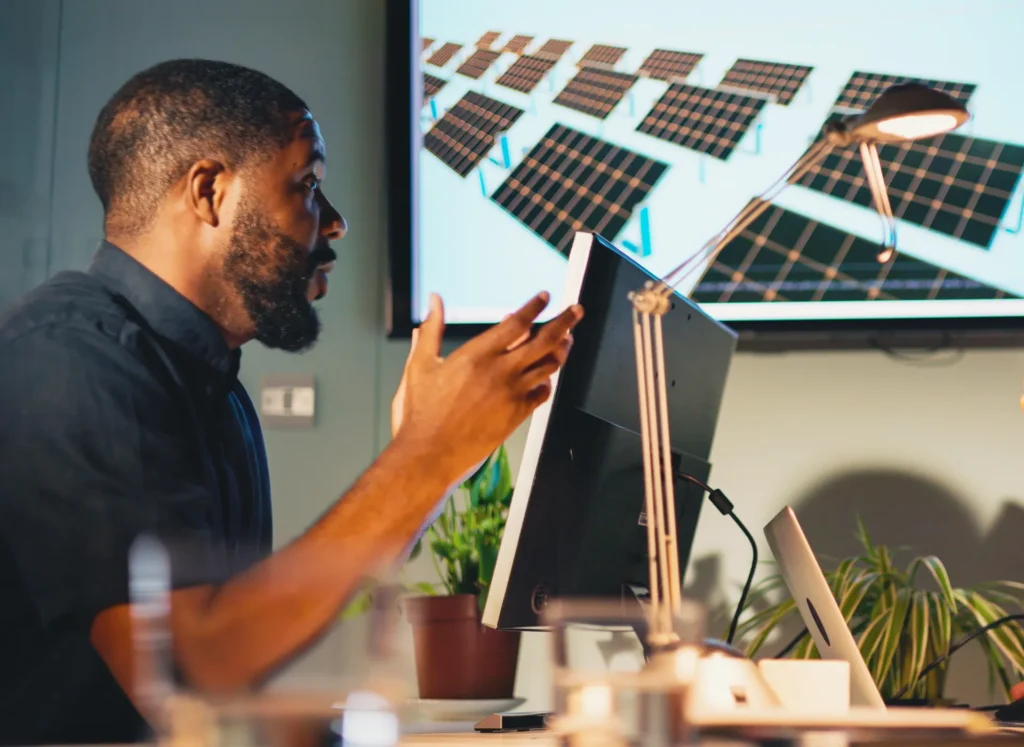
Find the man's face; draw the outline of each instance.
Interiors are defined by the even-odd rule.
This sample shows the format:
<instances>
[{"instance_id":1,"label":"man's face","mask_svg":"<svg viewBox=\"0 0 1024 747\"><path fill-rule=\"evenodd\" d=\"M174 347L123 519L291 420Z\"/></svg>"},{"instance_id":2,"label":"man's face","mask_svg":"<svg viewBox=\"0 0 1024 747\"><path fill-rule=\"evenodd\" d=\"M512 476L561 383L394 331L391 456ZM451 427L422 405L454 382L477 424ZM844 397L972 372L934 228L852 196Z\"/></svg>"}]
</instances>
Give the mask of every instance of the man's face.
<instances>
[{"instance_id":1,"label":"man's face","mask_svg":"<svg viewBox=\"0 0 1024 747\"><path fill-rule=\"evenodd\" d=\"M306 113L297 117L293 141L267 162L255 166L244 182L244 187L231 228L231 236L223 267L223 276L231 292L242 305L254 328L255 338L268 347L294 352L305 350L315 344L321 324L313 303L327 293L327 276L337 255L328 242L342 237L347 227L345 221L323 194L321 186L325 173L324 144L315 121Z\"/></svg>"}]
</instances>

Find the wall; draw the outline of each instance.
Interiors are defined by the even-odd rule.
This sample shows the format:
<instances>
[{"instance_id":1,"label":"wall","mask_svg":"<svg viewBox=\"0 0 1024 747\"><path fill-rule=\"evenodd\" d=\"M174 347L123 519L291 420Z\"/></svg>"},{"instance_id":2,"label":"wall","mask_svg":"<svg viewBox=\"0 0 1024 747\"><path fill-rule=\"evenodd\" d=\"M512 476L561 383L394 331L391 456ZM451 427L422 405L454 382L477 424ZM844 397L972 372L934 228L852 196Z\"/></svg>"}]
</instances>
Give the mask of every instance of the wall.
<instances>
[{"instance_id":1,"label":"wall","mask_svg":"<svg viewBox=\"0 0 1024 747\"><path fill-rule=\"evenodd\" d=\"M0 11L0 80L5 106L0 109L0 131L14 134L0 144L0 304L57 269L85 265L100 234L100 212L85 175L85 148L94 116L108 95L130 74L150 63L173 56L211 56L256 66L292 85L314 108L330 148L329 190L351 223L323 310L326 326L323 342L305 356L288 356L253 347L245 353L244 379L253 389L265 373L313 371L318 379L319 425L312 432L267 431L279 544L297 535L346 487L386 441L389 400L401 374L406 345L383 340L383 280L385 252L380 50L383 42L383 4L370 0L296 0L287 8L272 0L179 0L174 3L131 0L6 0ZM818 553L835 556L851 550L851 518L859 512L878 539L938 553L948 560L956 582L967 583L994 575L1021 578L1021 456L1024 452L1024 416L1019 409L1024 352L971 352L948 367L935 361L899 362L874 352L738 357L731 374L714 453L713 483L727 492L754 533L787 502L798 509ZM709 509L702 518L687 579L689 589L720 613L729 611L748 568L749 549L730 523ZM535 709L548 706L544 636L532 635L525 641L518 689ZM291 670L296 676L324 675L351 658L359 635L342 630L329 637ZM981 703L985 698L976 662L958 661L952 693ZM511 441L511 455L517 465L525 433L522 428ZM410 568L411 579L430 575L425 563Z\"/></svg>"}]
</instances>

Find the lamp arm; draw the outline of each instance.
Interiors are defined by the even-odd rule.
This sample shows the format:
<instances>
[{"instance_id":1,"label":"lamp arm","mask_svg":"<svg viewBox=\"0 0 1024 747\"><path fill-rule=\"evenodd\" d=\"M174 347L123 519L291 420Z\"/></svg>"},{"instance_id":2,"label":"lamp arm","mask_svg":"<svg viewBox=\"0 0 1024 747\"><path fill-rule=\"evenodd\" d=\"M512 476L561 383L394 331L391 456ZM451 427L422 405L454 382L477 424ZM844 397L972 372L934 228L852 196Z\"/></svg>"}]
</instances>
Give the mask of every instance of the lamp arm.
<instances>
[{"instance_id":1,"label":"lamp arm","mask_svg":"<svg viewBox=\"0 0 1024 747\"><path fill-rule=\"evenodd\" d=\"M662 318L670 307L669 297L675 288L701 259L713 260L720 250L762 214L774 198L789 182L798 180L825 157L835 145L833 138L823 137L787 170L778 181L745 206L727 226L658 283L648 282L643 289L632 292L634 342L643 455L650 592L648 642L655 649L673 645L676 640L673 617L681 602L681 579L679 566L674 487L674 472L671 461L671 440L668 414Z\"/></svg>"},{"instance_id":2,"label":"lamp arm","mask_svg":"<svg viewBox=\"0 0 1024 747\"><path fill-rule=\"evenodd\" d=\"M710 239L695 253L691 255L678 266L666 274L658 286L658 291L667 297L692 271L704 258L711 262L724 247L744 230L765 211L772 201L790 182L797 181L827 157L834 147L832 139L828 137L823 137L804 153L802 157L792 164L781 177L766 190L745 205L743 209L720 231Z\"/></svg>"}]
</instances>

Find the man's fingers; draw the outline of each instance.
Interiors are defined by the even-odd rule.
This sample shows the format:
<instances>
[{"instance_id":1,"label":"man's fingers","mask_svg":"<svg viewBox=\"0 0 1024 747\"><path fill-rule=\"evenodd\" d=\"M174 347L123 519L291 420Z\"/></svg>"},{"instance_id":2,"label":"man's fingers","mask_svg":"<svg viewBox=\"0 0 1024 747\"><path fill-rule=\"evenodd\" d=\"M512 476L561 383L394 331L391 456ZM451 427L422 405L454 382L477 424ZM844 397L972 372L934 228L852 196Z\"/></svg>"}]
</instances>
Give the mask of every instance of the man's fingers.
<instances>
[{"instance_id":1,"label":"man's fingers","mask_svg":"<svg viewBox=\"0 0 1024 747\"><path fill-rule=\"evenodd\" d=\"M412 329L410 345L406 363L411 360L416 350L419 334L419 327Z\"/></svg>"},{"instance_id":2,"label":"man's fingers","mask_svg":"<svg viewBox=\"0 0 1024 747\"><path fill-rule=\"evenodd\" d=\"M528 331L522 334L518 339L514 340L511 344L507 346L506 350L511 351L525 342L530 338L530 332ZM506 315L502 318L502 322L508 319L512 315Z\"/></svg>"},{"instance_id":3,"label":"man's fingers","mask_svg":"<svg viewBox=\"0 0 1024 747\"><path fill-rule=\"evenodd\" d=\"M538 294L518 310L483 334L482 339L497 352L504 352L516 344L523 337L529 335L531 326L536 318L546 307L550 298L549 294L545 291Z\"/></svg>"},{"instance_id":4,"label":"man's fingers","mask_svg":"<svg viewBox=\"0 0 1024 747\"><path fill-rule=\"evenodd\" d=\"M528 412L531 412L548 400L551 395L552 389L550 380L547 380L528 392L526 396L526 401Z\"/></svg>"},{"instance_id":5,"label":"man's fingers","mask_svg":"<svg viewBox=\"0 0 1024 747\"><path fill-rule=\"evenodd\" d=\"M516 364L525 367L549 354L555 349L559 347L583 316L583 308L578 305L573 305L545 324L532 340L523 344L512 353L516 358Z\"/></svg>"},{"instance_id":6,"label":"man's fingers","mask_svg":"<svg viewBox=\"0 0 1024 747\"><path fill-rule=\"evenodd\" d=\"M520 385L523 391L528 392L532 392L539 386L546 384L550 385L550 379L561 367L565 360L553 355L548 357L524 373L520 380Z\"/></svg>"},{"instance_id":7,"label":"man's fingers","mask_svg":"<svg viewBox=\"0 0 1024 747\"><path fill-rule=\"evenodd\" d=\"M440 357L444 330L444 309L442 300L437 294L430 294L430 309L427 317L421 325L410 355L426 360L435 360Z\"/></svg>"}]
</instances>

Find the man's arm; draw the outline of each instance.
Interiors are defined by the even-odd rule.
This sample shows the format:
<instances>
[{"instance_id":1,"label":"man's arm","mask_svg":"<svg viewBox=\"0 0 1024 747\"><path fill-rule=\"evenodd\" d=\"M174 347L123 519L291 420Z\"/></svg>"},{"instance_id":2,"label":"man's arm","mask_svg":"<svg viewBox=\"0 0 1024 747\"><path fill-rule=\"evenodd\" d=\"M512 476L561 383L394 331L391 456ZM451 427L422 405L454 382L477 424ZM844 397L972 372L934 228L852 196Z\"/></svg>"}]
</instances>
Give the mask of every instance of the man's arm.
<instances>
[{"instance_id":1,"label":"man's arm","mask_svg":"<svg viewBox=\"0 0 1024 747\"><path fill-rule=\"evenodd\" d=\"M550 376L563 364L572 341L567 333L583 314L579 308L569 309L528 342L511 349L547 303L537 298L511 318L463 346L443 362L439 357L444 315L439 300L421 332L419 350L410 363L406 386L406 409L400 434L340 500L300 539L226 583L179 589L172 593L172 633L177 664L192 686L202 690L228 692L254 685L291 658L327 628L366 576L400 559L449 486L471 466L486 458L550 393ZM94 646L129 695L134 693L130 609L125 598L97 609L90 635ZM132 484L128 476L108 475L105 482L86 472L82 483L107 489L127 503L134 497L124 493ZM54 454L52 468L65 469L82 461L73 454ZM182 502L176 495L168 497L176 506ZM142 521L138 533L150 529ZM174 474L166 478L174 486Z\"/></svg>"},{"instance_id":2,"label":"man's arm","mask_svg":"<svg viewBox=\"0 0 1024 747\"><path fill-rule=\"evenodd\" d=\"M298 540L221 586L206 585L174 591L171 596L172 630L176 662L191 686L210 692L230 692L256 684L316 639L330 623L368 575L392 565L404 555L447 485L430 454L420 453L399 442L393 443L322 518ZM92 625L91 640L125 690L132 694L131 606L124 604L103 610Z\"/></svg>"}]
</instances>

